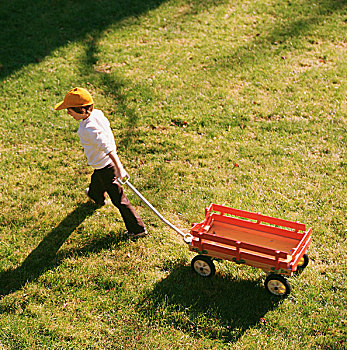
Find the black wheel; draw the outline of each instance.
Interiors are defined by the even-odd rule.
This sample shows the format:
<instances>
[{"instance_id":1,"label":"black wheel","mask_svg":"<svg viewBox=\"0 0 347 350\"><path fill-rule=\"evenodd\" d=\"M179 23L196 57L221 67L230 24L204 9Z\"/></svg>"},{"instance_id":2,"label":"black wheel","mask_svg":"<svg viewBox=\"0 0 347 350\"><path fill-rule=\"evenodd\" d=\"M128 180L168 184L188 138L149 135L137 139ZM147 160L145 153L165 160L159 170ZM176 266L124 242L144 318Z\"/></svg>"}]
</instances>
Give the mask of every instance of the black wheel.
<instances>
[{"instance_id":1,"label":"black wheel","mask_svg":"<svg viewBox=\"0 0 347 350\"><path fill-rule=\"evenodd\" d=\"M266 279L264 284L267 291L268 291L272 294L278 296L285 296L289 294L291 290L291 288L290 284L284 276L278 275L272 274L274 275L269 275Z\"/></svg>"},{"instance_id":2,"label":"black wheel","mask_svg":"<svg viewBox=\"0 0 347 350\"><path fill-rule=\"evenodd\" d=\"M207 256L202 255L198 255L193 258L191 264L192 269L201 276L204 277L212 277L215 273L215 267L213 261Z\"/></svg>"},{"instance_id":3,"label":"black wheel","mask_svg":"<svg viewBox=\"0 0 347 350\"><path fill-rule=\"evenodd\" d=\"M307 254L304 254L302 258L300 260L297 266L298 269L302 270L307 266L309 262L309 258Z\"/></svg>"}]
</instances>

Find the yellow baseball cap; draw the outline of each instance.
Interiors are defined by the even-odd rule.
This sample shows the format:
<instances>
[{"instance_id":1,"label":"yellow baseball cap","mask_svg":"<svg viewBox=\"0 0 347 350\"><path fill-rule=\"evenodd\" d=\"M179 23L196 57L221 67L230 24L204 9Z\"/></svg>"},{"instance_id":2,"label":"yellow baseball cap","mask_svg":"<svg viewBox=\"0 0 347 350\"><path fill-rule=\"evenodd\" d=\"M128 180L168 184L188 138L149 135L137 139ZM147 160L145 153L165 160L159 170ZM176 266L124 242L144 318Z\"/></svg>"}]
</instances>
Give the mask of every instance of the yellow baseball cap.
<instances>
[{"instance_id":1,"label":"yellow baseball cap","mask_svg":"<svg viewBox=\"0 0 347 350\"><path fill-rule=\"evenodd\" d=\"M83 88L78 87L71 89L65 96L64 100L61 102L55 105L54 109L56 110L60 110L69 108L74 107L81 107L90 105L94 104L93 99L89 92L85 89Z\"/></svg>"}]
</instances>

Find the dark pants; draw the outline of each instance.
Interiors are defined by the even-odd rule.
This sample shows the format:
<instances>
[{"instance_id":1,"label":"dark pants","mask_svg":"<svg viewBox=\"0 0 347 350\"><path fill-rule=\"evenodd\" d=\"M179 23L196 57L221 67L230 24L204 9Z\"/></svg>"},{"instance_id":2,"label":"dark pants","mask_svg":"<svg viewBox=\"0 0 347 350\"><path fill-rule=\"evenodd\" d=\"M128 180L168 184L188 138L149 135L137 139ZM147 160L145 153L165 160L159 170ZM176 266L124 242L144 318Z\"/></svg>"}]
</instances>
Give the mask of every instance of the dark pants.
<instances>
[{"instance_id":1,"label":"dark pants","mask_svg":"<svg viewBox=\"0 0 347 350\"><path fill-rule=\"evenodd\" d=\"M104 168L95 170L91 177L91 181L88 194L97 204L103 205L105 200L105 193L108 193L112 202L119 210L124 221L126 227L128 231L136 234L144 231L145 227L143 221L135 210L126 196L121 185L119 185L116 179L115 169L112 163Z\"/></svg>"}]
</instances>

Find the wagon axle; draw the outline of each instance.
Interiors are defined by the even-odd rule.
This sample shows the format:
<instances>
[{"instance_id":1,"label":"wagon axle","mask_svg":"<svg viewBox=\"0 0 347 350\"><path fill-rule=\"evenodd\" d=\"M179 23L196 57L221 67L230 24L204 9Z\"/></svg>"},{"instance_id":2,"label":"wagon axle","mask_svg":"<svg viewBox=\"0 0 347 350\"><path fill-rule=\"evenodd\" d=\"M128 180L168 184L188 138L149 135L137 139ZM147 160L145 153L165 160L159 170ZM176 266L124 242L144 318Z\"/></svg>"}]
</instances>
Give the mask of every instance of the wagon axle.
<instances>
[{"instance_id":1,"label":"wagon axle","mask_svg":"<svg viewBox=\"0 0 347 350\"><path fill-rule=\"evenodd\" d=\"M287 278L279 274L269 273L264 283L265 289L272 294L278 296L285 296L291 293L291 287L290 283ZM193 258L191 262L191 266L194 272L203 277L213 277L216 271L215 266L211 257L204 255L198 255ZM309 259L306 253L301 260L300 258L300 265L298 265L299 269L297 270L303 270L307 266Z\"/></svg>"}]
</instances>

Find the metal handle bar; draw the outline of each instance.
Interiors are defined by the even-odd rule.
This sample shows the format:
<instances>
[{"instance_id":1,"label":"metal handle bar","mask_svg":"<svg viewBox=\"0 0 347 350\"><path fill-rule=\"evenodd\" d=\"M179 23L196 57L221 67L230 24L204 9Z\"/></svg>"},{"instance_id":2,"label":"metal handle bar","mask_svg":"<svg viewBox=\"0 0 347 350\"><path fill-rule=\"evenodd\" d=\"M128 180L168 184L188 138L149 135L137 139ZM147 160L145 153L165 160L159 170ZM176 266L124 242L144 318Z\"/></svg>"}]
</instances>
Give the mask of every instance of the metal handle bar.
<instances>
[{"instance_id":1,"label":"metal handle bar","mask_svg":"<svg viewBox=\"0 0 347 350\"><path fill-rule=\"evenodd\" d=\"M129 181L130 177L128 174L123 180L123 181L119 178L117 178L118 183L122 185L127 184L128 187L146 204L159 218L161 220L167 225L182 236L185 243L190 244L191 244L193 237L191 234L186 234L179 229L161 215L148 201Z\"/></svg>"}]
</instances>

